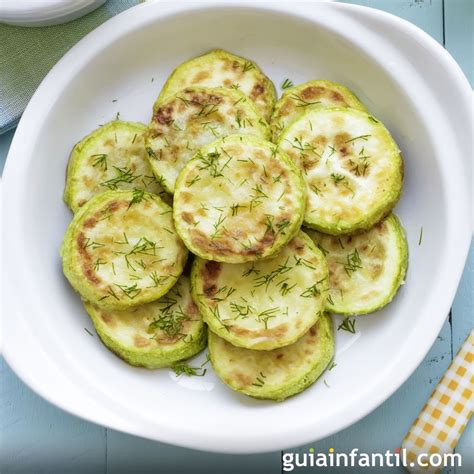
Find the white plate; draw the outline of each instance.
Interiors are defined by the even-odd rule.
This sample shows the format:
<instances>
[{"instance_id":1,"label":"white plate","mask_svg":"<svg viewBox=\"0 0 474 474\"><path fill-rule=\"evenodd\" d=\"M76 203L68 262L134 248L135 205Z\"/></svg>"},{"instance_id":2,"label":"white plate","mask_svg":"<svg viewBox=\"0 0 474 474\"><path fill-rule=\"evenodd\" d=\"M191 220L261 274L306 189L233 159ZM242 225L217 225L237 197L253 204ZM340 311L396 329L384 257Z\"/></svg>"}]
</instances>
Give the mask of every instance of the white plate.
<instances>
[{"instance_id":1,"label":"white plate","mask_svg":"<svg viewBox=\"0 0 474 474\"><path fill-rule=\"evenodd\" d=\"M48 26L68 22L87 14L102 5L107 0L2 0L0 4L0 22L20 26Z\"/></svg>"},{"instance_id":2,"label":"white plate","mask_svg":"<svg viewBox=\"0 0 474 474\"><path fill-rule=\"evenodd\" d=\"M62 59L39 87L23 116L14 139L4 173L4 291L5 357L15 372L40 395L69 412L98 423L144 437L210 451L251 453L280 449L323 438L362 418L394 392L416 368L434 341L448 313L464 264L470 239L469 146L471 126L469 85L453 59L430 37L407 22L375 10L342 4L302 3L295 2L234 4L217 0L213 3L179 2L145 3L117 16L87 36ZM407 282L391 305L379 313L357 320L357 335L337 332L337 367L323 376L330 388L320 381L298 396L281 403L257 401L233 392L217 380L211 370L205 378L177 378L168 370L149 371L126 366L83 328L91 326L78 298L62 275L58 248L71 215L62 200L66 164L71 146L83 135L121 112L122 119L148 121L152 104L171 68L189 58L217 46L256 60L278 85L287 77L297 82L315 78L333 79L352 88L375 115L384 121L404 152L406 171L404 193L396 211L407 229L410 248L410 265ZM418 246L421 226L424 240Z\"/></svg>"}]
</instances>

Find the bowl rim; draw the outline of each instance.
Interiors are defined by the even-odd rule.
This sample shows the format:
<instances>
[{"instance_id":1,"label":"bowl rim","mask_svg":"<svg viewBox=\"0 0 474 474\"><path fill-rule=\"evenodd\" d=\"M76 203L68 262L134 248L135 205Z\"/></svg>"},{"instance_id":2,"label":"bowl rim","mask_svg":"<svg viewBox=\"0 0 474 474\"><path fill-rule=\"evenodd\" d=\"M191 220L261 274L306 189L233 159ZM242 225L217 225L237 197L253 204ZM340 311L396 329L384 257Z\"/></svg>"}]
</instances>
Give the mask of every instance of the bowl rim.
<instances>
[{"instance_id":1,"label":"bowl rim","mask_svg":"<svg viewBox=\"0 0 474 474\"><path fill-rule=\"evenodd\" d=\"M435 340L446 318L457 288L468 252L471 233L470 222L456 228L456 239L450 234L450 243L456 242L455 248L450 249L450 274L444 283L442 294L437 295L436 305L431 305L437 315L433 320L433 325L425 330L425 338L410 351L409 357L395 357L390 366L399 369L392 378L383 377L385 383L383 392L375 391L382 384L376 376L364 393L372 394L372 399L364 403L359 410L330 427L318 430L314 420L307 419L299 421L298 426L286 426L272 433L263 440L247 434L245 442L236 435L229 433L225 436L199 432L187 427L167 427L161 433L146 431L110 413L94 400L94 393L80 392L78 396L84 403L80 406L75 405L72 400L57 393L28 368L28 364L15 342L25 337L12 320L13 304L5 305L5 297L3 315L10 314L5 323L5 333L10 330L5 342L3 353L5 360L22 381L42 397L65 411L95 423L147 438L197 449L228 453L254 453L286 448L329 436L353 424L375 409L398 389L420 364ZM151 21L166 21L167 17L196 10L223 9L248 9L280 13L300 19L316 21L312 14L326 10L326 15L343 14L353 15L360 21L378 21L406 34L428 51L429 58L441 64L453 85L464 97L464 105L471 101L471 88L460 68L447 51L426 33L414 25L393 15L374 9L357 5L333 3L279 2L268 3L264 1L244 2L224 0L194 2L190 0L177 3L167 1L143 3L123 12L107 21L76 44L50 71L35 93L23 115L12 143L5 167L2 190L4 197L14 190L15 184L22 176L21 156L28 140L28 132L42 115L48 115L57 94L53 92L54 86L60 90L67 85L67 79L71 77L71 67L77 71L95 55L126 34ZM21 229L15 212L21 211L20 203L3 199L3 227L6 232L2 244L3 262L9 260L14 254L8 244L11 237L11 228ZM468 172L463 177L461 168L467 164L459 159L455 176L460 179L457 190L459 196L467 199L458 203L458 208L450 208L458 217L463 214L470 216L469 200ZM43 362L53 363L39 345L38 359L43 358ZM14 281L4 279L4 288L12 285ZM294 8L305 3L304 11ZM79 391L79 387L70 386L69 390Z\"/></svg>"}]
</instances>

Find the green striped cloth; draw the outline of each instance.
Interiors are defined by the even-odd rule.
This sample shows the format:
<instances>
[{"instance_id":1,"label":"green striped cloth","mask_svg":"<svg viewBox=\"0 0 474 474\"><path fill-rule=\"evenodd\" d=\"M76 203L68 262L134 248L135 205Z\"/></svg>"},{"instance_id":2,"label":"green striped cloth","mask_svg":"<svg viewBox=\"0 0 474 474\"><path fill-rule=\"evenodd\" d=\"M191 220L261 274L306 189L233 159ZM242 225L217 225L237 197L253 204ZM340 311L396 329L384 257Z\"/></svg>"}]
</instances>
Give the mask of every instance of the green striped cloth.
<instances>
[{"instance_id":1,"label":"green striped cloth","mask_svg":"<svg viewBox=\"0 0 474 474\"><path fill-rule=\"evenodd\" d=\"M44 77L59 59L76 43L89 32L113 16L141 2L138 0L109 0L99 8L83 17L65 24L45 27L20 27L0 24L0 134L16 126L21 115L34 92Z\"/></svg>"}]
</instances>

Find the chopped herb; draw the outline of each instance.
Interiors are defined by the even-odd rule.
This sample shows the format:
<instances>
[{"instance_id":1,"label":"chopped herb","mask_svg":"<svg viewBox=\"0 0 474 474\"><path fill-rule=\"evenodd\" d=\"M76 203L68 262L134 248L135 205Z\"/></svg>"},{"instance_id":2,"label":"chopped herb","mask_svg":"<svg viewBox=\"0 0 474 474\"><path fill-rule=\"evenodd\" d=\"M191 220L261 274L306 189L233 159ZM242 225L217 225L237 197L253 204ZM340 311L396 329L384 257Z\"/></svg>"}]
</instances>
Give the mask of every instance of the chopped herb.
<instances>
[{"instance_id":1,"label":"chopped herb","mask_svg":"<svg viewBox=\"0 0 474 474\"><path fill-rule=\"evenodd\" d=\"M136 297L141 293L141 289L137 287L137 283L134 284L129 286L116 284L114 285L121 289L124 294L130 299L132 300Z\"/></svg>"},{"instance_id":2,"label":"chopped herb","mask_svg":"<svg viewBox=\"0 0 474 474\"><path fill-rule=\"evenodd\" d=\"M337 330L342 330L355 334L355 319L345 318L342 323L338 326Z\"/></svg>"},{"instance_id":3,"label":"chopped herb","mask_svg":"<svg viewBox=\"0 0 474 474\"><path fill-rule=\"evenodd\" d=\"M196 115L198 117L207 117L212 114L218 110L218 106L215 104L208 103L204 104L200 110Z\"/></svg>"},{"instance_id":4,"label":"chopped herb","mask_svg":"<svg viewBox=\"0 0 474 474\"><path fill-rule=\"evenodd\" d=\"M221 238L222 236L221 227L224 221L225 221L227 217L220 214L216 222L213 224L214 232L210 237L212 238L210 239ZM222 227L224 229L225 231L225 227Z\"/></svg>"},{"instance_id":5,"label":"chopped herb","mask_svg":"<svg viewBox=\"0 0 474 474\"><path fill-rule=\"evenodd\" d=\"M249 269L242 273L242 277L245 277L250 275L253 273L257 275L260 273L260 269L259 271L255 266L255 263L252 263L251 267Z\"/></svg>"},{"instance_id":6,"label":"chopped herb","mask_svg":"<svg viewBox=\"0 0 474 474\"><path fill-rule=\"evenodd\" d=\"M103 247L105 244L100 243L95 241L93 241L89 238L86 238L83 247L85 249L91 247L92 247L92 250L94 250L98 248Z\"/></svg>"},{"instance_id":7,"label":"chopped herb","mask_svg":"<svg viewBox=\"0 0 474 474\"><path fill-rule=\"evenodd\" d=\"M84 327L84 329L90 336L94 337L94 335L89 329Z\"/></svg>"},{"instance_id":8,"label":"chopped herb","mask_svg":"<svg viewBox=\"0 0 474 474\"><path fill-rule=\"evenodd\" d=\"M103 169L105 172L107 169L107 154L95 154L90 157L94 159L92 165L94 167L99 167Z\"/></svg>"},{"instance_id":9,"label":"chopped herb","mask_svg":"<svg viewBox=\"0 0 474 474\"><path fill-rule=\"evenodd\" d=\"M341 174L336 173L332 173L331 176L331 177L336 185L341 182L345 180L345 176Z\"/></svg>"},{"instance_id":10,"label":"chopped herb","mask_svg":"<svg viewBox=\"0 0 474 474\"><path fill-rule=\"evenodd\" d=\"M99 271L101 265L103 265L107 263L106 261L100 258L98 258L94 263L94 269L96 272Z\"/></svg>"},{"instance_id":11,"label":"chopped herb","mask_svg":"<svg viewBox=\"0 0 474 474\"><path fill-rule=\"evenodd\" d=\"M116 175L114 178L108 180L101 183L101 187L102 186L106 187L111 190L117 190L119 184L124 183L131 183L141 176L133 174L132 169L125 168L121 168L114 166L113 168L115 169Z\"/></svg>"},{"instance_id":12,"label":"chopped herb","mask_svg":"<svg viewBox=\"0 0 474 474\"><path fill-rule=\"evenodd\" d=\"M263 372L259 372L259 376L256 378L256 382L251 385L258 387L263 387L263 386L265 383L266 376Z\"/></svg>"},{"instance_id":13,"label":"chopped herb","mask_svg":"<svg viewBox=\"0 0 474 474\"><path fill-rule=\"evenodd\" d=\"M132 198L130 202L129 203L128 210L133 204L137 204L147 199L146 198L146 192L142 189L134 189L132 192Z\"/></svg>"},{"instance_id":14,"label":"chopped herb","mask_svg":"<svg viewBox=\"0 0 474 474\"><path fill-rule=\"evenodd\" d=\"M207 369L200 367L192 367L184 363L175 364L172 368L176 375L177 376L179 376L183 374L187 376L200 376L200 377L205 375L207 371Z\"/></svg>"},{"instance_id":15,"label":"chopped herb","mask_svg":"<svg viewBox=\"0 0 474 474\"><path fill-rule=\"evenodd\" d=\"M354 249L354 251L348 254L347 254L345 262L336 262L343 265L347 275L351 277L353 273L362 268L362 262L358 253L357 249Z\"/></svg>"},{"instance_id":16,"label":"chopped herb","mask_svg":"<svg viewBox=\"0 0 474 474\"><path fill-rule=\"evenodd\" d=\"M294 86L293 82L289 79L287 78L282 82L281 87L284 90Z\"/></svg>"},{"instance_id":17,"label":"chopped herb","mask_svg":"<svg viewBox=\"0 0 474 474\"><path fill-rule=\"evenodd\" d=\"M303 293L300 294L301 297L315 297L321 294L321 292L319 288L318 289L318 284L319 284L324 280L322 280L307 288L306 289Z\"/></svg>"},{"instance_id":18,"label":"chopped herb","mask_svg":"<svg viewBox=\"0 0 474 474\"><path fill-rule=\"evenodd\" d=\"M251 70L255 68L254 64L249 61L247 61L242 65L243 72L246 72Z\"/></svg>"},{"instance_id":19,"label":"chopped herb","mask_svg":"<svg viewBox=\"0 0 474 474\"><path fill-rule=\"evenodd\" d=\"M419 238L418 243L419 247L421 245L423 237L423 227L421 227L420 230Z\"/></svg>"},{"instance_id":20,"label":"chopped herb","mask_svg":"<svg viewBox=\"0 0 474 474\"><path fill-rule=\"evenodd\" d=\"M363 135L352 138L344 142L346 143L350 143L360 139L366 142L371 135L369 134L366 135Z\"/></svg>"},{"instance_id":21,"label":"chopped herb","mask_svg":"<svg viewBox=\"0 0 474 474\"><path fill-rule=\"evenodd\" d=\"M321 101L312 101L314 102L308 101L306 100L296 94L292 94L291 93L290 98L296 102L296 107L305 107L321 103Z\"/></svg>"},{"instance_id":22,"label":"chopped herb","mask_svg":"<svg viewBox=\"0 0 474 474\"><path fill-rule=\"evenodd\" d=\"M324 256L327 256L329 253L329 251L324 248L319 242L317 245L318 249L322 252Z\"/></svg>"}]
</instances>

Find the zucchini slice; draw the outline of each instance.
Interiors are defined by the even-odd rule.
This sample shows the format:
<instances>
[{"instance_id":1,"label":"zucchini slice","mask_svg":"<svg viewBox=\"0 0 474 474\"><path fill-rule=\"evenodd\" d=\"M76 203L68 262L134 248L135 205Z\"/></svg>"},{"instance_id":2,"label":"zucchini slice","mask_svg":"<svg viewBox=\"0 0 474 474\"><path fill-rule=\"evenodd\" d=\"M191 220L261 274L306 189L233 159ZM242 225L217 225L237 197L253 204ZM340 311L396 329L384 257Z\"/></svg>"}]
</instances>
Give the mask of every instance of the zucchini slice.
<instances>
[{"instance_id":1,"label":"zucchini slice","mask_svg":"<svg viewBox=\"0 0 474 474\"><path fill-rule=\"evenodd\" d=\"M257 350L269 350L288 345L300 338L317 320L324 310L328 289L328 267L323 254L306 234L301 232L275 257L250 263L232 265L196 258L192 268L192 288L193 296L205 321L212 331L236 346Z\"/></svg>"},{"instance_id":2,"label":"zucchini slice","mask_svg":"<svg viewBox=\"0 0 474 474\"><path fill-rule=\"evenodd\" d=\"M338 108L345 107L357 109L363 111L367 111L366 107L362 104L356 96L345 86L326 80L313 80L290 88L285 90L281 97L277 102L272 116L271 123L273 138L277 140L282 131L289 125L309 110L320 107L327 108Z\"/></svg>"},{"instance_id":3,"label":"zucchini slice","mask_svg":"<svg viewBox=\"0 0 474 474\"><path fill-rule=\"evenodd\" d=\"M367 231L357 235L335 237L308 230L309 235L325 255L329 266L329 294L326 307L330 311L345 315L356 315L369 313L380 309L392 300L401 284L403 285L408 263L408 248L404 230L396 216L392 214Z\"/></svg>"},{"instance_id":4,"label":"zucchini slice","mask_svg":"<svg viewBox=\"0 0 474 474\"><path fill-rule=\"evenodd\" d=\"M214 50L194 58L178 66L172 73L166 82L154 106L154 111L169 97L174 95L181 90L191 86L212 87L226 87L240 90L255 103L262 116L269 122L276 98L276 91L273 83L254 62L222 50Z\"/></svg>"},{"instance_id":5,"label":"zucchini slice","mask_svg":"<svg viewBox=\"0 0 474 474\"><path fill-rule=\"evenodd\" d=\"M106 310L88 302L84 303L100 338L109 349L129 364L152 369L171 366L178 361L194 356L205 347L207 332L198 310L191 297L189 277L182 275L176 284L167 294L156 301L125 310Z\"/></svg>"},{"instance_id":6,"label":"zucchini slice","mask_svg":"<svg viewBox=\"0 0 474 474\"><path fill-rule=\"evenodd\" d=\"M176 229L188 248L196 255L211 260L233 263L240 263L274 255L298 232L303 218L305 198L305 188L303 179L297 167L271 143L248 135L232 135L202 148L182 170L177 180L174 198L174 218Z\"/></svg>"},{"instance_id":7,"label":"zucchini slice","mask_svg":"<svg viewBox=\"0 0 474 474\"><path fill-rule=\"evenodd\" d=\"M366 113L353 109L320 109L312 109L288 127L281 135L279 145L303 171L308 191L304 221L305 225L325 233L333 235L347 234L368 229L388 214L398 201L401 193L403 177L403 164L399 149L390 134L381 122Z\"/></svg>"},{"instance_id":8,"label":"zucchini slice","mask_svg":"<svg viewBox=\"0 0 474 474\"><path fill-rule=\"evenodd\" d=\"M63 268L63 272L75 290L79 292L83 299L90 301L103 308L112 309L124 309L153 301L164 295L175 283L181 274L187 259L187 250L174 230L171 208L156 195L138 190L133 191L108 191L94 197L76 213L66 232L61 249Z\"/></svg>"},{"instance_id":9,"label":"zucchini slice","mask_svg":"<svg viewBox=\"0 0 474 474\"><path fill-rule=\"evenodd\" d=\"M334 355L334 337L332 320L329 314L324 314L318 320L299 340L290 345L270 351L258 351L236 347L209 330L209 354L213 368L222 381L232 389L255 398L276 400L281 401L304 390L316 381L328 366Z\"/></svg>"},{"instance_id":10,"label":"zucchini slice","mask_svg":"<svg viewBox=\"0 0 474 474\"><path fill-rule=\"evenodd\" d=\"M177 176L184 166L201 147L223 137L237 133L255 135L267 140L271 137L269 127L258 111L254 103L239 91L223 88L203 88L193 87L184 90L166 100L156 109L146 137L146 145L150 163L156 176L168 192L173 193Z\"/></svg>"},{"instance_id":11,"label":"zucchini slice","mask_svg":"<svg viewBox=\"0 0 474 474\"><path fill-rule=\"evenodd\" d=\"M74 146L68 162L66 184L64 195L64 200L74 213L95 195L108 190L125 189L138 189L157 194L169 202L169 198L155 177L148 161L144 143L144 132L148 129L142 124L115 120L102 126L87 136Z\"/></svg>"}]
</instances>

